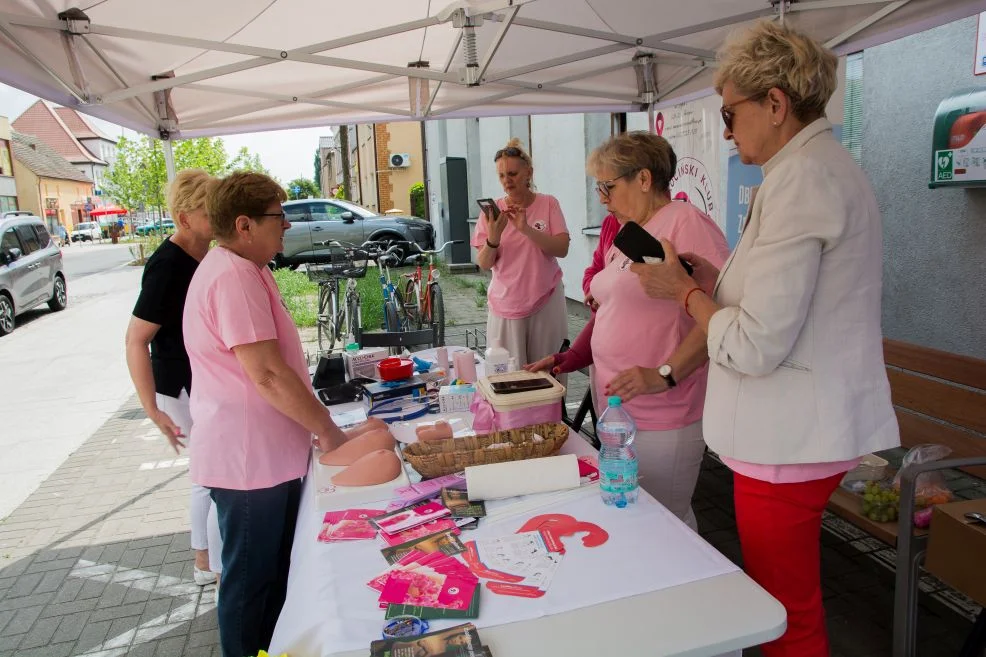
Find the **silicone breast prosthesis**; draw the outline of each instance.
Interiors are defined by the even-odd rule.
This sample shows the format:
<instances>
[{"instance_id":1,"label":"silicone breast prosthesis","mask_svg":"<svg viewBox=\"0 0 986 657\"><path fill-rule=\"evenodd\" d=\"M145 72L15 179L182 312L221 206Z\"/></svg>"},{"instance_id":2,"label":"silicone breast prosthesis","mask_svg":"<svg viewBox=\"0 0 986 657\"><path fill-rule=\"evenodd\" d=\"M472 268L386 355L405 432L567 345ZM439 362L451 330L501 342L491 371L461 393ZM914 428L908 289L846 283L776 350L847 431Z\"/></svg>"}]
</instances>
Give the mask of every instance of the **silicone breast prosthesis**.
<instances>
[{"instance_id":1,"label":"silicone breast prosthesis","mask_svg":"<svg viewBox=\"0 0 986 657\"><path fill-rule=\"evenodd\" d=\"M450 424L445 421L439 421L432 425L424 425L416 427L416 434L419 440L426 441L449 439L453 437L453 432Z\"/></svg>"},{"instance_id":2,"label":"silicone breast prosthesis","mask_svg":"<svg viewBox=\"0 0 986 657\"><path fill-rule=\"evenodd\" d=\"M323 454L318 458L321 464L331 466L347 466L343 470L332 477L332 482L337 485L348 486L361 486L381 484L393 480L399 475L401 468L400 460L394 451L395 441L386 424L377 418L373 418L347 431L347 441L335 450Z\"/></svg>"}]
</instances>

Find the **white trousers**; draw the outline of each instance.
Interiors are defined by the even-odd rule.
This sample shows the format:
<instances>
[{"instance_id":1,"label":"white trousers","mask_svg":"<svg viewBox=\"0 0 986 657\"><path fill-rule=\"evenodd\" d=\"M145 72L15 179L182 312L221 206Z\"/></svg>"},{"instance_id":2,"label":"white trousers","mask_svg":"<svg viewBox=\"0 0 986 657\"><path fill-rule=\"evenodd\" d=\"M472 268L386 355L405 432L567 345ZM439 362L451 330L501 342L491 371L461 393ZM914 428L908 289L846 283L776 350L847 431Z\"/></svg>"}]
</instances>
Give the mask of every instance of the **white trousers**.
<instances>
[{"instance_id":1,"label":"white trousers","mask_svg":"<svg viewBox=\"0 0 986 657\"><path fill-rule=\"evenodd\" d=\"M488 315L487 328L487 345L491 346L495 340L516 359L519 368L559 351L562 341L568 336L567 311L563 286L560 282L544 306L530 316L518 319L501 318L490 311Z\"/></svg>"},{"instance_id":2,"label":"white trousers","mask_svg":"<svg viewBox=\"0 0 986 657\"><path fill-rule=\"evenodd\" d=\"M209 489L192 483L190 497L191 548L195 550L210 550L210 569L214 572L221 572L221 554L222 546L215 507L211 499ZM156 394L157 407L169 416L180 429L186 441L191 434L192 424L189 407L189 398L187 392L183 389L179 398ZM219 565L218 570L211 565Z\"/></svg>"},{"instance_id":3,"label":"white trousers","mask_svg":"<svg viewBox=\"0 0 986 657\"><path fill-rule=\"evenodd\" d=\"M641 487L691 528L697 532L697 520L691 506L692 498L699 474L705 449L701 420L679 429L656 431L638 430L634 444L638 457L638 473Z\"/></svg>"}]
</instances>

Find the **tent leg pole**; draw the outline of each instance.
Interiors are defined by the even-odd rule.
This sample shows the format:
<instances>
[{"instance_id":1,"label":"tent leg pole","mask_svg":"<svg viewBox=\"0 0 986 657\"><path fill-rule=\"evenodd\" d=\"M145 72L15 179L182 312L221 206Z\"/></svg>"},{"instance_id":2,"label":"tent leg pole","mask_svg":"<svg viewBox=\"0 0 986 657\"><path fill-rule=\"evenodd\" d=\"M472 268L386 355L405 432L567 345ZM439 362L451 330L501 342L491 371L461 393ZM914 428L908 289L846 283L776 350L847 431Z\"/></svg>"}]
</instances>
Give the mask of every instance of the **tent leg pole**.
<instances>
[{"instance_id":1,"label":"tent leg pole","mask_svg":"<svg viewBox=\"0 0 986 657\"><path fill-rule=\"evenodd\" d=\"M176 174L175 163L172 142L169 138L162 141L163 152L165 161L167 180L169 184L174 181Z\"/></svg>"},{"instance_id":2,"label":"tent leg pole","mask_svg":"<svg viewBox=\"0 0 986 657\"><path fill-rule=\"evenodd\" d=\"M649 103L647 108L648 122L648 132L656 135L655 111L653 103Z\"/></svg>"}]
</instances>

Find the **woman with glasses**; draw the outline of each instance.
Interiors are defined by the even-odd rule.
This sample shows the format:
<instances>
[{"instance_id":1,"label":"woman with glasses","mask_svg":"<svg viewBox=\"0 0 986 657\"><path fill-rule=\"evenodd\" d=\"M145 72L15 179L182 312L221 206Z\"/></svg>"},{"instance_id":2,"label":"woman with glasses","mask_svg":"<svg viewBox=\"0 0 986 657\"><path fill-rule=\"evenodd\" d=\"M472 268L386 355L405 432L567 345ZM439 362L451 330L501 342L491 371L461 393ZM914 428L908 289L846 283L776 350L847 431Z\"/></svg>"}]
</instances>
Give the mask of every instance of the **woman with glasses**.
<instances>
[{"instance_id":1,"label":"woman with glasses","mask_svg":"<svg viewBox=\"0 0 986 657\"><path fill-rule=\"evenodd\" d=\"M500 182L506 195L497 201L498 216L481 215L471 244L478 249L478 265L485 270L492 270L493 274L488 293L487 344L497 342L521 363L539 359L557 350L567 335L567 312L561 272L557 259L567 256L570 238L562 211L556 198L533 191L533 168L531 158L520 146L520 140L513 139L494 156Z\"/></svg>"},{"instance_id":2,"label":"woman with glasses","mask_svg":"<svg viewBox=\"0 0 986 657\"><path fill-rule=\"evenodd\" d=\"M698 525L690 504L705 448L701 425L708 360L704 338L693 321L674 301L649 299L628 267L631 260L613 244L604 257L604 268L593 277L589 288L599 308L570 349L527 366L529 370L573 371L593 362L595 394L620 397L639 428L635 444L638 452L640 485L694 530ZM598 179L597 190L600 200L621 224L635 222L654 237L674 240L712 262L724 263L729 251L724 235L713 220L689 203L671 200L670 185L678 160L669 143L661 137L643 132L631 132L610 139L590 154L587 170Z\"/></svg>"},{"instance_id":3,"label":"woman with glasses","mask_svg":"<svg viewBox=\"0 0 986 657\"><path fill-rule=\"evenodd\" d=\"M678 265L673 238L664 243L668 258L659 265L634 265L642 287L654 299L671 300L695 318L706 339L711 362L704 423L706 441L733 471L736 518L746 572L785 606L789 620L785 635L761 648L765 656L821 657L829 654L820 580L820 526L825 504L843 476L865 454L900 444L883 357L881 324L882 230L878 205L867 178L833 134L824 110L836 87L837 56L807 36L774 22L764 22L722 48L715 86L721 95L725 138L734 141L743 162L761 166L765 175L734 253L720 273L719 265L686 255L696 269L691 277Z\"/></svg>"},{"instance_id":4,"label":"woman with glasses","mask_svg":"<svg viewBox=\"0 0 986 657\"><path fill-rule=\"evenodd\" d=\"M243 657L267 649L286 594L288 568L301 491L301 479L307 472L313 434L324 450L331 450L346 440L326 409L314 396L298 332L285 306L267 263L283 248L283 234L290 226L281 207L286 194L277 182L260 173L236 172L216 183L208 198L209 219L218 245L205 256L192 279L184 311L184 336L195 384L191 397L192 429L190 472L193 483L209 488L216 505L222 541L222 582L218 597L218 621L224 657Z\"/></svg>"}]
</instances>

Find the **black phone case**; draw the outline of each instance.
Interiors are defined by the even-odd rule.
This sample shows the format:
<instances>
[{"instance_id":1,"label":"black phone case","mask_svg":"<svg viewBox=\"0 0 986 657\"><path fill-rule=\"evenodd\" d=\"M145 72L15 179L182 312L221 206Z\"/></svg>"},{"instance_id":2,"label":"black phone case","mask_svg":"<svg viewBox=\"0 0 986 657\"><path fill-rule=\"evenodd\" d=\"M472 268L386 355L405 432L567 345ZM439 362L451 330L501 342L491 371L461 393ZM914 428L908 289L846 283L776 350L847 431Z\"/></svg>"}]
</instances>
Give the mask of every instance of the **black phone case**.
<instances>
[{"instance_id":1,"label":"black phone case","mask_svg":"<svg viewBox=\"0 0 986 657\"><path fill-rule=\"evenodd\" d=\"M486 207L490 207L492 211L492 219L494 220L498 218L500 213L499 209L496 203L493 199L485 198L481 199L477 199L477 203L485 214Z\"/></svg>"},{"instance_id":2,"label":"black phone case","mask_svg":"<svg viewBox=\"0 0 986 657\"><path fill-rule=\"evenodd\" d=\"M638 263L644 263L644 257L654 257L664 259L665 253L660 242L637 223L629 221L623 225L614 240L614 245L631 260ZM693 271L692 265L679 256L679 261L690 276Z\"/></svg>"},{"instance_id":3,"label":"black phone case","mask_svg":"<svg viewBox=\"0 0 986 657\"><path fill-rule=\"evenodd\" d=\"M553 388L552 383L546 379L527 379L512 381L495 382L491 383L491 387L496 394L509 394Z\"/></svg>"}]
</instances>

